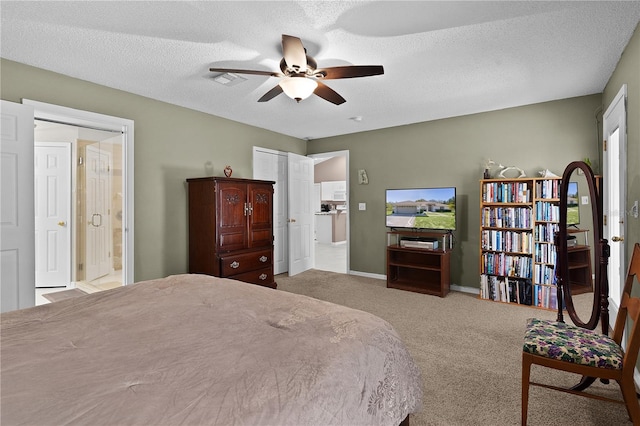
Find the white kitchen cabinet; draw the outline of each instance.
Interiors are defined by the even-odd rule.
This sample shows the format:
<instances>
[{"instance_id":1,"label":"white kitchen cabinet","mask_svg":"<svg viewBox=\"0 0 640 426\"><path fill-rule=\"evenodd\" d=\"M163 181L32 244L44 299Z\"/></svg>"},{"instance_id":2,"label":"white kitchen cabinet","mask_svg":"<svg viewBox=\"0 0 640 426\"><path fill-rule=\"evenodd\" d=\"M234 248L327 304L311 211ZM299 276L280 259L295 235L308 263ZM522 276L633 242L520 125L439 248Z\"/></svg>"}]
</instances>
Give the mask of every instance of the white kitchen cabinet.
<instances>
[{"instance_id":1,"label":"white kitchen cabinet","mask_svg":"<svg viewBox=\"0 0 640 426\"><path fill-rule=\"evenodd\" d=\"M321 193L323 201L346 201L346 181L326 181L321 183Z\"/></svg>"},{"instance_id":2,"label":"white kitchen cabinet","mask_svg":"<svg viewBox=\"0 0 640 426\"><path fill-rule=\"evenodd\" d=\"M332 242L333 234L333 222L332 214L315 214L316 228L316 238L317 242L322 243L330 244Z\"/></svg>"}]
</instances>

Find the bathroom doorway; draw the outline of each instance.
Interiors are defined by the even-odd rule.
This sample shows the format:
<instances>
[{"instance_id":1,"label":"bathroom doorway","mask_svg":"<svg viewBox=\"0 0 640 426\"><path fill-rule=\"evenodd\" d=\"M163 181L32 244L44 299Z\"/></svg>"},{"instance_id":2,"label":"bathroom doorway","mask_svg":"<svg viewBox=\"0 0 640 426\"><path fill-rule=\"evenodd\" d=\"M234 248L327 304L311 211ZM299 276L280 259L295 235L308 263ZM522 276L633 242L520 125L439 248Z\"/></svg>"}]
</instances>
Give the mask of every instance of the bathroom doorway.
<instances>
[{"instance_id":1,"label":"bathroom doorway","mask_svg":"<svg viewBox=\"0 0 640 426\"><path fill-rule=\"evenodd\" d=\"M39 287L50 287L36 290L36 304L47 303L42 293L78 288L90 293L133 283L134 279L133 250L134 234L133 165L134 143L134 122L128 119L116 117L25 99L23 103L34 107L34 143L44 147L58 145L67 147L70 153L66 154L71 183L64 184L54 190L65 191L68 196L66 216L58 218L49 226L59 230L66 228L70 237L66 247L70 276L63 284L48 281L45 274L43 280L37 280ZM56 269L52 256L39 255L36 261L36 268L40 273ZM50 215L49 199L40 195L36 199L37 188L35 183L33 196L36 202L48 207L40 211ZM48 165L57 164L56 160L46 157L41 162ZM52 187L56 179L46 179L42 180ZM44 239L41 244L48 250L47 244L52 242Z\"/></svg>"},{"instance_id":2,"label":"bathroom doorway","mask_svg":"<svg viewBox=\"0 0 640 426\"><path fill-rule=\"evenodd\" d=\"M83 127L69 124L35 119L34 140L36 144L35 179L36 231L36 288L79 288L88 293L122 286L124 282L123 271L123 179L123 132ZM68 270L67 278L62 281L60 271Z\"/></svg>"}]
</instances>

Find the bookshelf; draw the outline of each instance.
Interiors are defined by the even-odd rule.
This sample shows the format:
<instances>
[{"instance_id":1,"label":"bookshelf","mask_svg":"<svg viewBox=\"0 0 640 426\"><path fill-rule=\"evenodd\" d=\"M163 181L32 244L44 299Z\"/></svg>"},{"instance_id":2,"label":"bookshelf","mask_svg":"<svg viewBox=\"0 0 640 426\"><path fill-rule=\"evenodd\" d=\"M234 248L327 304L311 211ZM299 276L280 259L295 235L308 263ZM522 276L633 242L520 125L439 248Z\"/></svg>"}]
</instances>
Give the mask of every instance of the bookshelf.
<instances>
[{"instance_id":1,"label":"bookshelf","mask_svg":"<svg viewBox=\"0 0 640 426\"><path fill-rule=\"evenodd\" d=\"M452 244L452 237L450 233L432 232L390 231L387 235L387 287L445 297L450 289L450 252ZM402 244L403 240L414 240L417 239L424 239L438 242L438 248L434 249L406 246Z\"/></svg>"},{"instance_id":2,"label":"bookshelf","mask_svg":"<svg viewBox=\"0 0 640 426\"><path fill-rule=\"evenodd\" d=\"M554 240L556 233L559 229L559 201L560 178L517 178L515 179L484 179L480 181L480 213L480 298L490 300L538 307L548 309L557 309L557 289L555 283L555 267L557 260L557 252Z\"/></svg>"}]
</instances>

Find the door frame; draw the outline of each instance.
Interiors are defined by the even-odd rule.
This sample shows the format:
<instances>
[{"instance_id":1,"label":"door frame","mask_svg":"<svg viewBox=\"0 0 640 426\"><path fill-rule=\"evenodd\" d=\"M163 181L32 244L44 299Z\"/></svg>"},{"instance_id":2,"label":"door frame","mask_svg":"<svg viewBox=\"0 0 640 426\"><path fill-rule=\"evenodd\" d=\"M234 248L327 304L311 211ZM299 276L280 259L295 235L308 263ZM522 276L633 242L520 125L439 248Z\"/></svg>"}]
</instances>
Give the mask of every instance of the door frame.
<instances>
[{"instance_id":1,"label":"door frame","mask_svg":"<svg viewBox=\"0 0 640 426\"><path fill-rule=\"evenodd\" d=\"M123 216L122 220L123 230L123 276L123 286L134 282L134 120L85 111L23 98L23 104L32 106L34 110L34 119L40 119L60 122L66 124L113 131L122 132L123 144L123 165L122 169L123 177Z\"/></svg>"}]
</instances>

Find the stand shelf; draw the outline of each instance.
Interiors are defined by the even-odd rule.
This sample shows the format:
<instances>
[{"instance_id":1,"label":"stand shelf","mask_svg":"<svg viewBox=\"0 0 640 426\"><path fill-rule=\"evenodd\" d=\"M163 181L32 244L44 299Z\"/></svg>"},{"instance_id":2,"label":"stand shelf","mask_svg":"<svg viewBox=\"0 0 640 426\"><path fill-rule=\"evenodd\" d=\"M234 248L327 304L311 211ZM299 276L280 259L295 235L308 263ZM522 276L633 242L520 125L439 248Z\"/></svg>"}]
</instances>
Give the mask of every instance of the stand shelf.
<instances>
[{"instance_id":1,"label":"stand shelf","mask_svg":"<svg viewBox=\"0 0 640 426\"><path fill-rule=\"evenodd\" d=\"M593 291L593 285L591 261L591 251L589 245L578 245L567 249L568 260L569 278L571 293L573 295L581 294Z\"/></svg>"},{"instance_id":2,"label":"stand shelf","mask_svg":"<svg viewBox=\"0 0 640 426\"><path fill-rule=\"evenodd\" d=\"M450 259L451 235L447 233L417 232L404 231L392 231L387 233L387 287L444 297L448 294L450 286ZM403 246L402 240L431 242L436 241L439 248L424 248Z\"/></svg>"}]
</instances>

